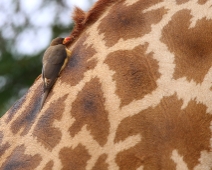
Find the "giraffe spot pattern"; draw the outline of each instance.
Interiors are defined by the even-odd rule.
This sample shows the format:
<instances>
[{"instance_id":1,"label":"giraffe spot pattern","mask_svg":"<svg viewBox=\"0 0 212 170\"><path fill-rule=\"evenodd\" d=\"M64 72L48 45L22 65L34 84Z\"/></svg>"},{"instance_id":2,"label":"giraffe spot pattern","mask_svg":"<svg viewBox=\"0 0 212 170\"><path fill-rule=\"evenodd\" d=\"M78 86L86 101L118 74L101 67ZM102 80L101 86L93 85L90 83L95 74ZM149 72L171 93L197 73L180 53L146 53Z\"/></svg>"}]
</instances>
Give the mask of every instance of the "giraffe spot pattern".
<instances>
[{"instance_id":1,"label":"giraffe spot pattern","mask_svg":"<svg viewBox=\"0 0 212 170\"><path fill-rule=\"evenodd\" d=\"M8 116L6 120L7 123L12 120L13 117L17 111L21 109L21 107L24 103L25 101L26 103L26 98L27 94L25 94L22 98L17 101L10 109L8 112ZM29 94L29 91L28 92Z\"/></svg>"},{"instance_id":2,"label":"giraffe spot pattern","mask_svg":"<svg viewBox=\"0 0 212 170\"><path fill-rule=\"evenodd\" d=\"M174 78L177 79L182 77L186 77L190 81L192 80L198 83L202 82L205 76L211 67L212 59L212 46L211 48L212 40L212 30L211 32L212 25L212 21L205 18L197 21L195 28L189 28L191 21L190 23L191 18L190 11L186 10L182 10L174 15L168 25L164 27L163 32L163 36L161 40L167 45L170 51L174 53L175 57L175 62L176 66L174 74Z\"/></svg>"},{"instance_id":3,"label":"giraffe spot pattern","mask_svg":"<svg viewBox=\"0 0 212 170\"><path fill-rule=\"evenodd\" d=\"M4 136L2 132L0 132L0 158L10 146L11 145L7 142L6 144L4 144L2 142Z\"/></svg>"},{"instance_id":4,"label":"giraffe spot pattern","mask_svg":"<svg viewBox=\"0 0 212 170\"><path fill-rule=\"evenodd\" d=\"M206 111L207 107L204 104L191 100L184 109L181 109L184 102L180 100L178 94L168 97L164 97L157 106L153 106L141 111L136 114L134 108L132 108L132 115L130 109L126 107L129 112L129 117L123 119L115 131L115 140L112 141L112 149L101 155L95 158L93 170L98 169L109 169L114 162L114 158L110 163L111 155L115 157L115 161L117 169L128 170L148 169L152 170L165 169L180 169L175 161L172 160L173 153L183 159L188 169L194 169L195 166L203 163L202 167L209 169L211 168L211 149L210 145L211 133L211 126L212 116ZM65 140L71 140L70 135L75 137L65 148L63 145L67 141L61 141L61 131L53 126L54 119L61 123L61 116L58 112L59 108L63 114L65 105L61 98L57 101L52 103L46 111L41 113L36 129L32 134L33 144L31 145L24 144L29 149L35 146L37 140L51 151L45 151L51 153L52 149L59 141L63 148L57 153L54 161L60 161L64 169L86 169L93 158L97 155L92 155L92 144L86 141L87 137L75 140L81 132L82 127L86 127L89 132L88 135L99 143L104 153L104 145L108 140L110 124L108 118L114 119L112 113L105 110L104 102L105 104L104 93L101 88L102 84L98 78L94 78L85 84L84 88L80 91L74 103L70 103L67 107L72 109L70 114L75 121L71 126L69 121L65 122L65 132L70 127L69 131L70 133ZM188 29L191 22L191 18L190 11L183 10L175 15L163 30L163 34L161 39L167 46L170 51L178 58L174 61L176 65L176 70L174 73L175 79L189 75L188 80L193 80L201 82L205 75L204 70L208 68L208 64L211 63L210 50L207 45L206 41L211 44L210 38L200 32L206 30L207 34L212 35L209 31L211 20L202 19L197 22L197 27ZM146 53L149 44L145 44L136 47L130 51L121 49L108 55L105 62L111 70L114 70L113 79L116 89L116 93L121 101L121 106L126 105L135 100L139 100L157 88L156 80L161 76L158 71L158 63L153 57L153 53ZM150 32L152 25L160 21L161 17L167 12L163 8L140 14L132 12L130 14L143 18L142 22L144 30L140 32L129 34L121 27L126 27L130 32L141 28L137 25L137 20L133 20L124 13L129 12L127 8L138 10L135 5L140 6L145 9L153 4L153 1L141 0L142 2L133 3L124 9L123 1L114 1L114 4L120 4L123 9L116 5L113 7L112 12L122 11L123 15L107 17L100 21L109 22L118 21L117 17L121 17L120 21L115 28L115 22L110 24L109 32L100 24L99 30L105 30L105 40L107 45L111 46L121 39L133 38L137 35L142 36ZM89 60L96 52L93 46L89 46L83 45L89 35L92 39L92 34L88 35L82 32L81 36L74 46L72 57L64 71L65 73L61 75L61 82L75 86L83 79L84 73L88 70L93 69L97 63L95 59ZM0 167L4 169L36 169L42 158L38 154L34 155L27 155L23 145L12 151L10 156L4 155L3 159L7 161ZM22 113L18 112L18 119L13 122L11 129L13 133L17 133L20 129L24 129L22 135L26 134L34 123L37 113L31 107L39 108L40 99L42 87L35 86L41 91L33 90L34 96L28 107L28 114L25 109ZM0 144L2 144L2 137L9 141L12 146L16 135L9 137L6 130L3 135L0 131ZM60 169L55 162L55 165L49 157L49 162L45 165L45 169ZM139 136L141 140L132 145L128 143L125 145L120 145L124 141L130 139L129 142L133 143L132 136ZM10 144L3 146L2 155ZM178 5L187 1L185 0L177 0ZM114 150L116 145L119 153L114 155ZM13 118L13 110L8 118L8 121ZM196 71L197 75L190 76L191 71ZM199 0L198 2L203 4L207 0ZM201 155L204 152L209 153L207 156ZM17 103L13 109L19 109ZM191 68L190 61L196 69ZM132 25L139 28L133 30ZM18 143L21 138L20 136L15 143ZM162 1L167 5L169 1ZM106 103L113 106L113 102ZM53 133L46 133L46 131L53 131ZM190 59L194 56L195 62ZM183 68L178 67L183 63ZM199 28L205 26L205 30ZM206 67L201 70L202 65ZM194 90L200 91L198 87ZM117 111L117 113L123 113L121 108L121 112ZM202 62L201 57L206 61ZM186 36L191 36L191 40ZM54 143L50 140L56 140ZM58 89L57 93L61 93ZM54 139L51 135L55 135ZM43 141L47 139L47 143ZM117 38L112 37L117 35Z\"/></svg>"},{"instance_id":5,"label":"giraffe spot pattern","mask_svg":"<svg viewBox=\"0 0 212 170\"><path fill-rule=\"evenodd\" d=\"M21 146L16 147L12 153L6 160L6 161L2 166L1 168L5 170L30 170L34 169L38 166L42 159L40 155L37 154L32 156L31 155L27 155L23 152L25 152L25 148L22 144Z\"/></svg>"},{"instance_id":6,"label":"giraffe spot pattern","mask_svg":"<svg viewBox=\"0 0 212 170\"><path fill-rule=\"evenodd\" d=\"M51 103L49 107L41 117L38 122L34 130L33 135L33 136L37 137L37 140L43 145L50 150L51 150L60 142L62 134L59 129L55 128L53 124L54 122L54 120L60 120L62 116L65 106L64 102L67 97L67 95L64 95L66 96L60 98L56 101L52 103Z\"/></svg>"},{"instance_id":7,"label":"giraffe spot pattern","mask_svg":"<svg viewBox=\"0 0 212 170\"><path fill-rule=\"evenodd\" d=\"M190 0L176 0L176 2L178 5L188 2Z\"/></svg>"},{"instance_id":8,"label":"giraffe spot pattern","mask_svg":"<svg viewBox=\"0 0 212 170\"><path fill-rule=\"evenodd\" d=\"M87 125L87 128L90 132L93 137L101 146L105 144L107 140L107 137L109 133L109 126L108 113L105 109L104 103L105 101L101 87L101 85L98 78L92 78L91 81L86 84L82 90L78 95L76 100L72 103L72 107L71 114L76 120L75 121L70 128L69 131L71 135L72 136L76 135L81 129L84 125Z\"/></svg>"},{"instance_id":9,"label":"giraffe spot pattern","mask_svg":"<svg viewBox=\"0 0 212 170\"><path fill-rule=\"evenodd\" d=\"M198 3L202 5L206 3L208 0L198 0Z\"/></svg>"},{"instance_id":10,"label":"giraffe spot pattern","mask_svg":"<svg viewBox=\"0 0 212 170\"><path fill-rule=\"evenodd\" d=\"M92 69L96 66L97 62L98 61L92 60L88 61L96 52L91 46L87 47L84 45L83 44L86 40L87 34L83 34L82 36L77 43L72 52L72 54L70 59L68 62L66 67L63 72L64 72L61 76L65 83L66 81L68 85L69 84L73 86L79 83L79 81L83 79L84 75L84 73L88 70Z\"/></svg>"},{"instance_id":11,"label":"giraffe spot pattern","mask_svg":"<svg viewBox=\"0 0 212 170\"><path fill-rule=\"evenodd\" d=\"M93 170L108 170L108 164L106 162L107 156L108 155L104 154L100 156L97 161L95 165L92 169Z\"/></svg>"},{"instance_id":12,"label":"giraffe spot pattern","mask_svg":"<svg viewBox=\"0 0 212 170\"><path fill-rule=\"evenodd\" d=\"M192 100L190 101L185 109L181 109L183 102L177 98L176 94L169 97L164 97L161 101L155 108L149 108L136 115L124 119L119 126L117 132L115 143L123 140L130 136L138 134L142 136L143 140L134 147L119 153L116 158L117 163L121 169L135 169L143 165L147 169L155 170L160 169L176 169L176 164L170 159L173 149L176 149L182 155L184 160L187 164L189 169L193 169L199 162L201 151L210 151L210 139L211 137L210 124L212 120L212 115L206 113L207 106L199 104Z\"/></svg>"},{"instance_id":13,"label":"giraffe spot pattern","mask_svg":"<svg viewBox=\"0 0 212 170\"><path fill-rule=\"evenodd\" d=\"M21 129L23 130L21 134L22 136L26 135L29 131L32 125L33 125L38 113L39 113L40 101L43 90L42 85L39 85L37 89L36 88L34 94L31 98L29 103L30 103L25 109L19 116L17 119L12 122L11 126L11 130L15 135ZM18 101L18 103L20 102L22 101Z\"/></svg>"},{"instance_id":14,"label":"giraffe spot pattern","mask_svg":"<svg viewBox=\"0 0 212 170\"><path fill-rule=\"evenodd\" d=\"M43 169L44 170L52 170L53 168L53 166L54 164L52 160L50 161L49 161Z\"/></svg>"},{"instance_id":15,"label":"giraffe spot pattern","mask_svg":"<svg viewBox=\"0 0 212 170\"><path fill-rule=\"evenodd\" d=\"M106 45L110 47L116 44L121 38L125 40L132 38L137 38L144 35L145 34L149 33L151 30L151 25L159 22L162 18L162 16L167 12L164 8L145 13L142 13L142 9L143 10L156 3L153 1L147 0L143 0L133 4L134 5L126 6L124 3L126 2L119 2L114 5L110 10L108 15L102 19L102 20L98 28L100 34L104 34L105 38ZM158 0L159 3L160 0Z\"/></svg>"},{"instance_id":16,"label":"giraffe spot pattern","mask_svg":"<svg viewBox=\"0 0 212 170\"><path fill-rule=\"evenodd\" d=\"M79 144L77 147L73 148L72 147L70 148L64 147L66 148L61 149L60 154L59 152L59 157L61 161L63 167L62 170L81 170L85 169L87 162L90 158L91 157L88 153L86 149L83 145ZM80 156L80 160L79 158Z\"/></svg>"},{"instance_id":17,"label":"giraffe spot pattern","mask_svg":"<svg viewBox=\"0 0 212 170\"><path fill-rule=\"evenodd\" d=\"M156 80L160 77L160 75L158 71L158 65L157 61L152 58L152 53L148 54L146 54L147 44L143 46L141 45L136 47L132 50L120 50L116 52L110 54L105 61L105 63L109 65L110 69L114 70L115 72L114 76L113 77L114 81L116 81L117 85L116 84L117 88L116 93L117 93L121 100L121 106L126 105L133 101L134 100L142 99L146 94L150 93L157 88Z\"/></svg>"}]
</instances>

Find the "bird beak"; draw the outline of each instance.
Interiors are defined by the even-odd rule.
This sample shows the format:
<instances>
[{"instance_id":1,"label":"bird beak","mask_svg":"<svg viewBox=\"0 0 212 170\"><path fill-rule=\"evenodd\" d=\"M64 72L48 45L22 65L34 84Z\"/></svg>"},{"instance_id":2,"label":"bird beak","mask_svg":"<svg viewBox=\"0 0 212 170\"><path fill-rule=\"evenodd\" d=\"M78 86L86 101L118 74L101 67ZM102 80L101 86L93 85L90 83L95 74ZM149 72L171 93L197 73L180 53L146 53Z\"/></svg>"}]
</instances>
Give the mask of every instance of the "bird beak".
<instances>
[{"instance_id":1,"label":"bird beak","mask_svg":"<svg viewBox=\"0 0 212 170\"><path fill-rule=\"evenodd\" d=\"M63 43L64 45L71 40L71 37L66 37L65 39L64 37Z\"/></svg>"}]
</instances>

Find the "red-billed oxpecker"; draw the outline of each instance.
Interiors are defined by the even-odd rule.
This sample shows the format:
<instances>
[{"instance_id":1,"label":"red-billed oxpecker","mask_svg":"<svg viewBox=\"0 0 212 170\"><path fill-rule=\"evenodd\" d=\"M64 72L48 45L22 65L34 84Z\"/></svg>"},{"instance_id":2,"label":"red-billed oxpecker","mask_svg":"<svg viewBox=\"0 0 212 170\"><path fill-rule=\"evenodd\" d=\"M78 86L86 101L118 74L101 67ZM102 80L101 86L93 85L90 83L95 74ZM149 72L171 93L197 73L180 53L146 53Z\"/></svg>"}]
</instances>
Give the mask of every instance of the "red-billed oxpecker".
<instances>
[{"instance_id":1,"label":"red-billed oxpecker","mask_svg":"<svg viewBox=\"0 0 212 170\"><path fill-rule=\"evenodd\" d=\"M65 45L67 45L65 44L71 40L71 38L70 37L62 38L58 37L54 39L53 39L50 45L45 52L43 56L43 61L42 59L43 65L42 72L42 76L44 84L44 93L41 102L40 110L41 110L46 99L52 87L57 79L59 75L66 65L69 57L71 56L71 51L68 50Z\"/></svg>"}]
</instances>

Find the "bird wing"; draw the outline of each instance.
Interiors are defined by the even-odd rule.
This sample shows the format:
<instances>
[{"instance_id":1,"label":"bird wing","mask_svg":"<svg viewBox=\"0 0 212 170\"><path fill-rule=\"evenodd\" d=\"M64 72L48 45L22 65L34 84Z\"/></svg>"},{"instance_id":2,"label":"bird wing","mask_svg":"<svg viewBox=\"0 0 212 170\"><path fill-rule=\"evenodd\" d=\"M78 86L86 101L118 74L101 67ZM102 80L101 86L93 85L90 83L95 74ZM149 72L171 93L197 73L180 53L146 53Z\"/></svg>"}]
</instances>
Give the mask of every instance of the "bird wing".
<instances>
[{"instance_id":1,"label":"bird wing","mask_svg":"<svg viewBox=\"0 0 212 170\"><path fill-rule=\"evenodd\" d=\"M67 58L67 54L64 45L57 45L49 48L44 55L43 64L43 68L42 73L44 81L44 90L48 88L51 88L55 82L59 74L64 63L66 58Z\"/></svg>"},{"instance_id":2,"label":"bird wing","mask_svg":"<svg viewBox=\"0 0 212 170\"><path fill-rule=\"evenodd\" d=\"M64 62L64 60L67 56L66 49L64 45L58 44L60 45L51 46L45 51L43 59L43 65L47 64L45 63L59 64Z\"/></svg>"}]
</instances>

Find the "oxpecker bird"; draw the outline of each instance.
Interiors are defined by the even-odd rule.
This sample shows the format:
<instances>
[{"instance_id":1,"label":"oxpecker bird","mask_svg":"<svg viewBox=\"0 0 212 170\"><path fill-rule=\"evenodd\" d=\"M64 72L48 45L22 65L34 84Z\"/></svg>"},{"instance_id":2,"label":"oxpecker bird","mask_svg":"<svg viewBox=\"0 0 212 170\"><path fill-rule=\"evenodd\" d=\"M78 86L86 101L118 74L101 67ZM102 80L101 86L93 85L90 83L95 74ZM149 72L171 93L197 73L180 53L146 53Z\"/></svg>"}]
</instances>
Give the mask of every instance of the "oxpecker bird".
<instances>
[{"instance_id":1,"label":"oxpecker bird","mask_svg":"<svg viewBox=\"0 0 212 170\"><path fill-rule=\"evenodd\" d=\"M71 38L70 37L62 38L58 37L58 38L53 39L50 45L45 52L43 56L43 61L42 59L43 65L42 72L42 76L44 84L44 93L41 102L40 110L41 110L46 99L52 87L57 79L57 78L66 65L69 57L71 56L71 51L68 50L65 45L67 45L65 44L71 40Z\"/></svg>"}]
</instances>

